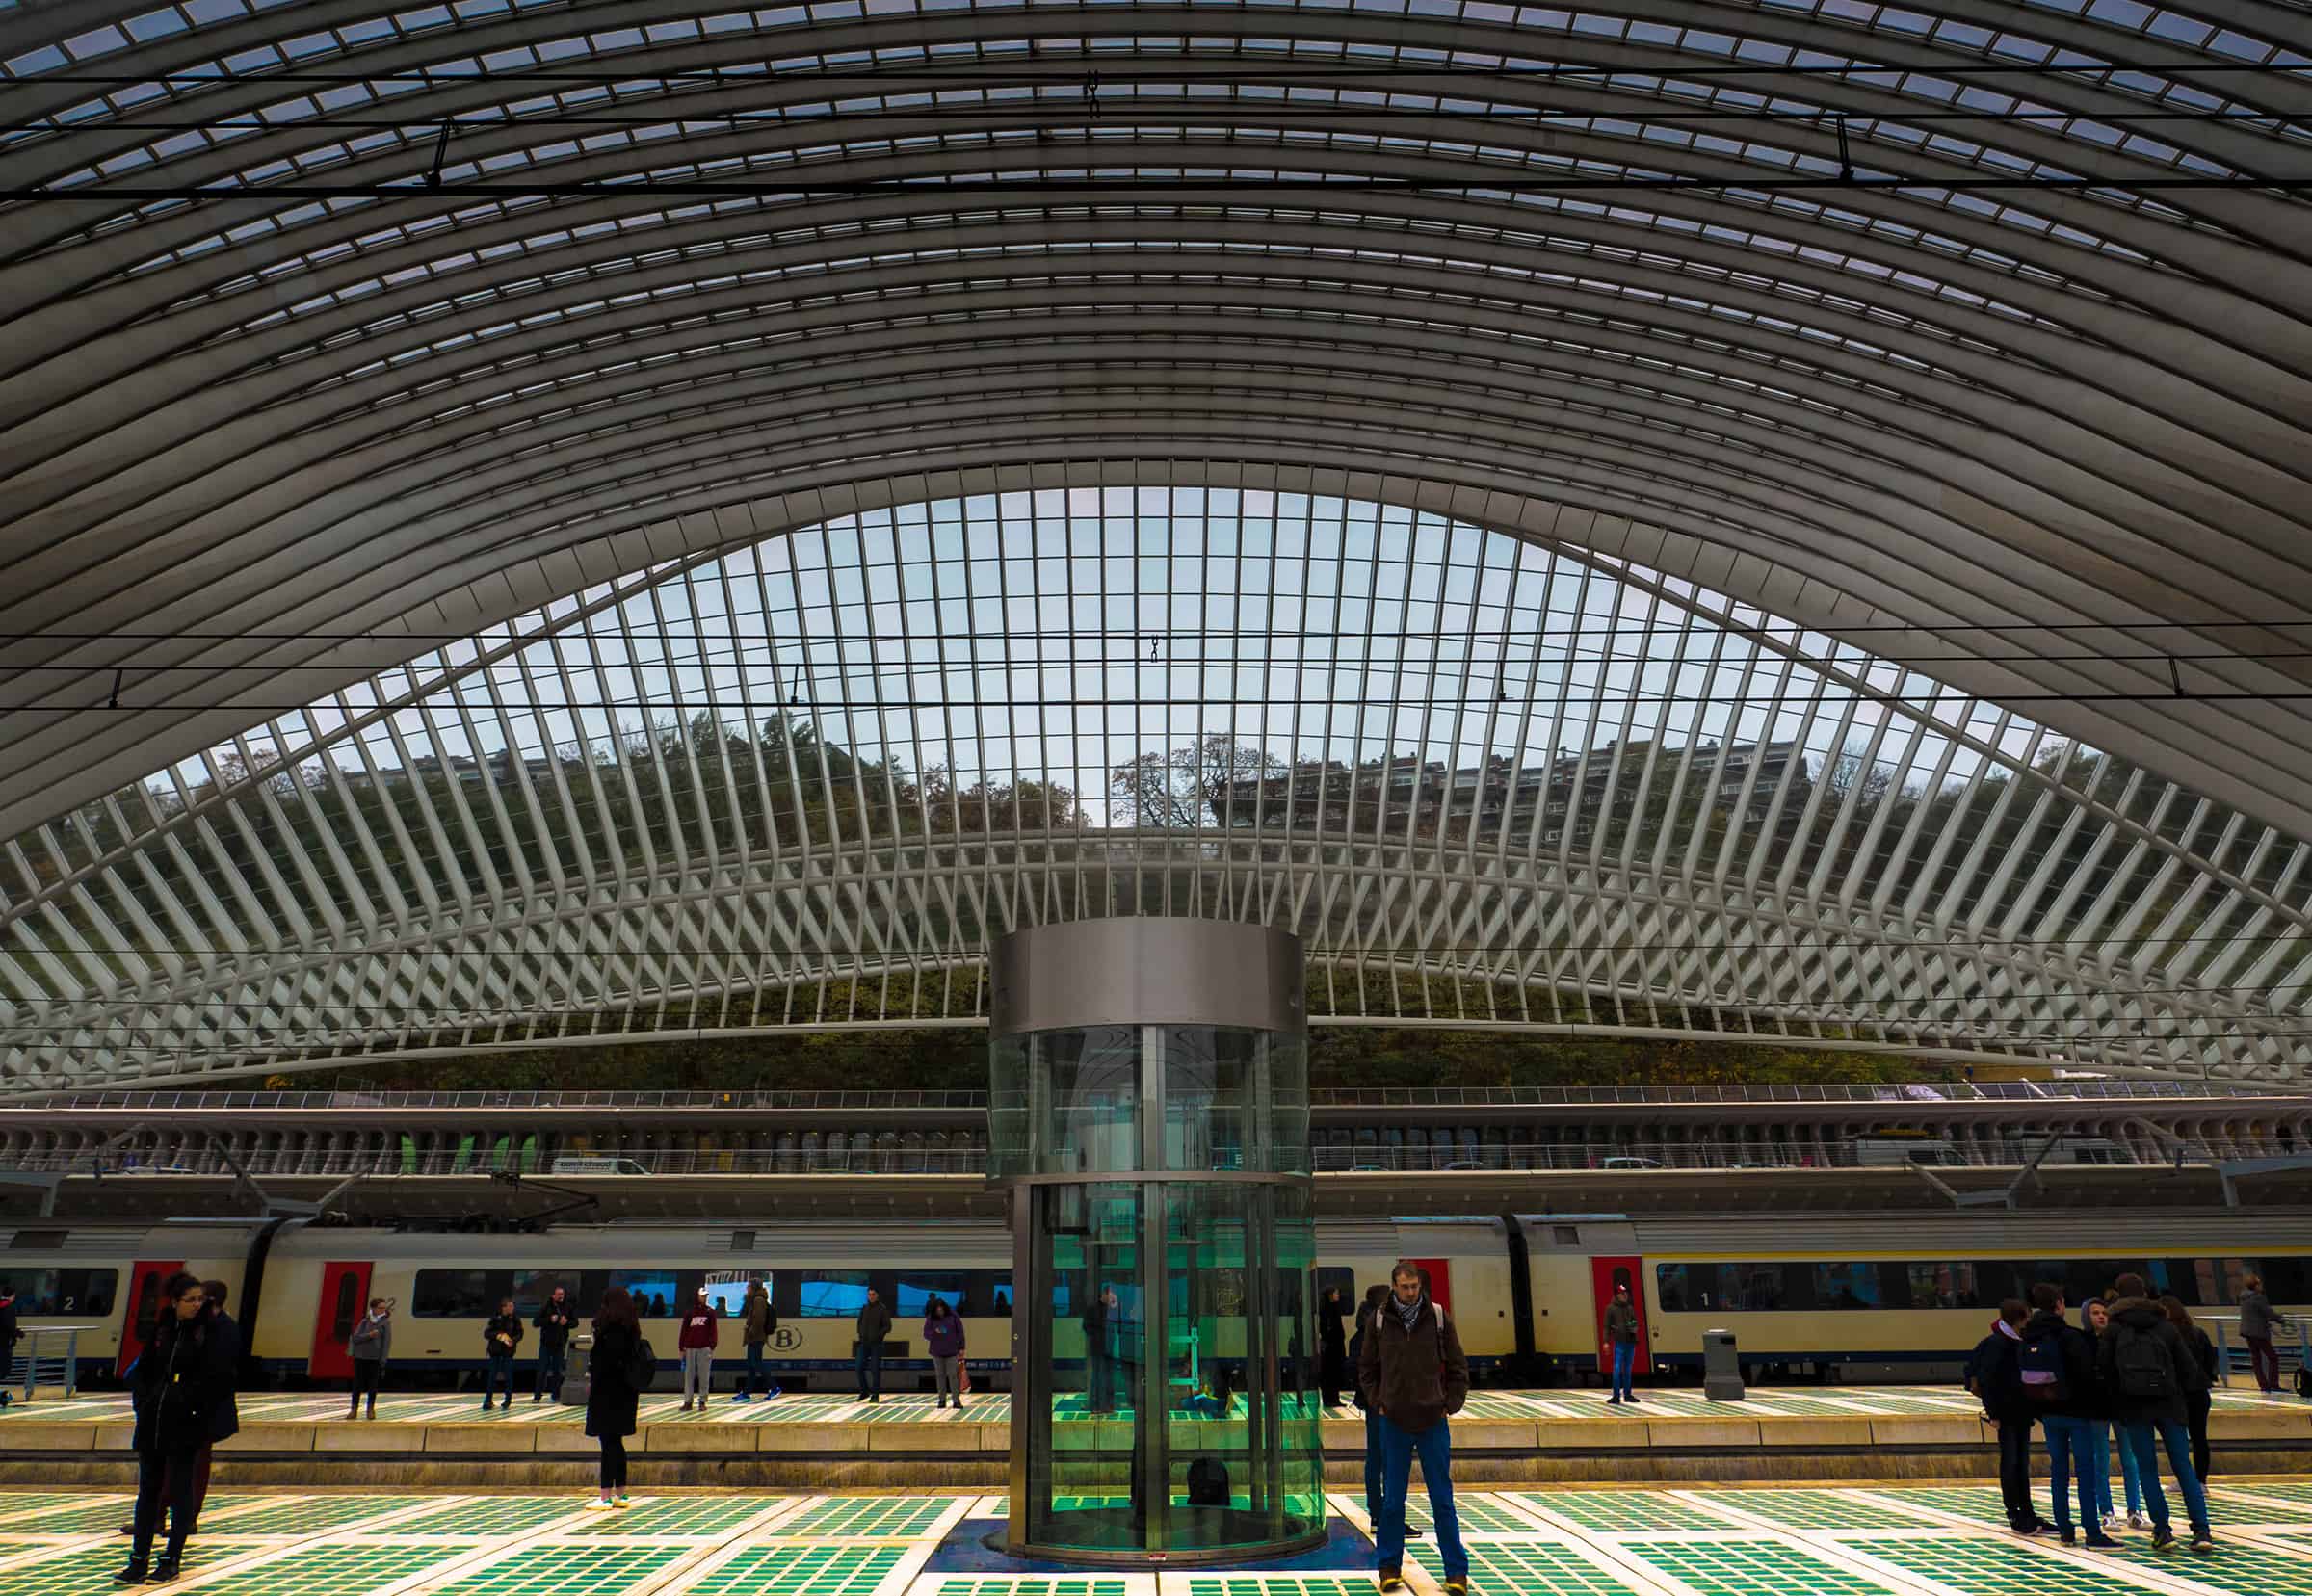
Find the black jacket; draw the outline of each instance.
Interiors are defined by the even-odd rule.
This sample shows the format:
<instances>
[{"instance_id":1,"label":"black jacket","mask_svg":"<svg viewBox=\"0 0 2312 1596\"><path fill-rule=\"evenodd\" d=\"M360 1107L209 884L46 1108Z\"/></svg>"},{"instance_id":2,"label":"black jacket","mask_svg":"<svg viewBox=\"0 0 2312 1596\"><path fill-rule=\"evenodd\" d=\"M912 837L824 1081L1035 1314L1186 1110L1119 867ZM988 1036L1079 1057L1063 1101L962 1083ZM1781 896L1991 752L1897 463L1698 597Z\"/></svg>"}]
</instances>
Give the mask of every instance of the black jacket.
<instances>
[{"instance_id":1,"label":"black jacket","mask_svg":"<svg viewBox=\"0 0 2312 1596\"><path fill-rule=\"evenodd\" d=\"M1328 1304L1320 1304L1317 1322L1320 1355L1327 1358L1345 1358L1347 1336L1345 1325L1346 1313Z\"/></svg>"},{"instance_id":2,"label":"black jacket","mask_svg":"<svg viewBox=\"0 0 2312 1596\"><path fill-rule=\"evenodd\" d=\"M539 1333L539 1350L542 1355L563 1351L578 1319L575 1304L565 1297L559 1305L549 1299L541 1305L534 1321Z\"/></svg>"},{"instance_id":3,"label":"black jacket","mask_svg":"<svg viewBox=\"0 0 2312 1596\"><path fill-rule=\"evenodd\" d=\"M632 1435L637 1429L638 1394L632 1380L631 1362L641 1337L621 1326L605 1325L596 1321L588 1370L590 1381L584 1432L591 1437Z\"/></svg>"},{"instance_id":4,"label":"black jacket","mask_svg":"<svg viewBox=\"0 0 2312 1596\"><path fill-rule=\"evenodd\" d=\"M2206 1389L2207 1381L2198 1360L2159 1305L2142 1297L2123 1298L2111 1306L2112 1329L2097 1342L2098 1373L2109 1395L2112 1414L2122 1424L2172 1422L2181 1425L2187 1420L2186 1395ZM2150 1338L2169 1364L2173 1393L2157 1399L2132 1396L2123 1389L2118 1373L2119 1353L2132 1338Z\"/></svg>"},{"instance_id":5,"label":"black jacket","mask_svg":"<svg viewBox=\"0 0 2312 1596\"><path fill-rule=\"evenodd\" d=\"M860 1342L878 1349L888 1337L893 1321L888 1306L880 1299L862 1304L855 1319L855 1335Z\"/></svg>"},{"instance_id":6,"label":"black jacket","mask_svg":"<svg viewBox=\"0 0 2312 1596\"><path fill-rule=\"evenodd\" d=\"M2038 1415L2054 1414L2082 1419L2102 1418L2105 1411L2097 1372L2095 1341L2056 1312L2043 1310L2036 1313L2020 1329L2026 1345L2054 1337L2063 1366L2066 1394L2060 1401L2036 1400L2022 1379L2021 1347L2017 1351L2017 1387L2026 1407Z\"/></svg>"},{"instance_id":7,"label":"black jacket","mask_svg":"<svg viewBox=\"0 0 2312 1596\"><path fill-rule=\"evenodd\" d=\"M1424 1431L1464 1407L1469 1388L1468 1363L1451 1318L1425 1297L1411 1331L1407 1331L1392 1299L1365 1313L1356 1382L1368 1411L1377 1411L1402 1430Z\"/></svg>"},{"instance_id":8,"label":"black jacket","mask_svg":"<svg viewBox=\"0 0 2312 1596\"><path fill-rule=\"evenodd\" d=\"M486 1355L493 1357L511 1357L518 1347L524 1334L524 1325L517 1313L505 1313L492 1316L486 1323L485 1333L485 1347ZM502 1343L498 1338L502 1333L510 1339Z\"/></svg>"},{"instance_id":9,"label":"black jacket","mask_svg":"<svg viewBox=\"0 0 2312 1596\"><path fill-rule=\"evenodd\" d=\"M2195 1324L2185 1338L2188 1347L2200 1366L2202 1374L2202 1383L2198 1395L2204 1401L2216 1383L2219 1374L2219 1355L2213 1342L2204 1329Z\"/></svg>"},{"instance_id":10,"label":"black jacket","mask_svg":"<svg viewBox=\"0 0 2312 1596\"><path fill-rule=\"evenodd\" d=\"M234 1359L231 1354L239 1335L220 1335L213 1321L199 1321L181 1328L172 1321L163 1322L154 1342L143 1350L129 1374L135 1421L131 1446L142 1454L183 1454L236 1433L238 1426L233 1401Z\"/></svg>"},{"instance_id":11,"label":"black jacket","mask_svg":"<svg viewBox=\"0 0 2312 1596\"><path fill-rule=\"evenodd\" d=\"M1975 1347L1968 1364L1968 1379L1987 1417L1997 1423L2029 1423L2032 1416L2024 1404L2021 1389L2018 1341L1995 1327Z\"/></svg>"},{"instance_id":12,"label":"black jacket","mask_svg":"<svg viewBox=\"0 0 2312 1596\"><path fill-rule=\"evenodd\" d=\"M5 1359L21 1335L18 1325L18 1316L14 1301L13 1297L4 1303L0 1303L0 1359Z\"/></svg>"}]
</instances>

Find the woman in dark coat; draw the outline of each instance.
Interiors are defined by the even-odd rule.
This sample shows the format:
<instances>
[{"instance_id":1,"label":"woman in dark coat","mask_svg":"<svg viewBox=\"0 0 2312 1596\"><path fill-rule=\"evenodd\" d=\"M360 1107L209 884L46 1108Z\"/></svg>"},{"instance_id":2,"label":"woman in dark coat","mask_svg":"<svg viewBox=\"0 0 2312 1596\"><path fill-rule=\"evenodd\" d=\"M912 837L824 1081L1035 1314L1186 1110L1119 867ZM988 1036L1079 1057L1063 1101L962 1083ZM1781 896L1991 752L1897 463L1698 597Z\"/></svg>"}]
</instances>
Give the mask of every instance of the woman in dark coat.
<instances>
[{"instance_id":1,"label":"woman in dark coat","mask_svg":"<svg viewBox=\"0 0 2312 1596\"><path fill-rule=\"evenodd\" d=\"M2184 1339L2200 1367L2206 1382L2200 1390L2185 1392L2186 1422L2195 1475L2204 1483L2212 1471L2208 1436L2213 1386L2218 1378L2218 1355L2209 1335L2197 1325L2179 1297L2169 1294L2158 1299L2163 1311Z\"/></svg>"},{"instance_id":2,"label":"woman in dark coat","mask_svg":"<svg viewBox=\"0 0 2312 1596\"><path fill-rule=\"evenodd\" d=\"M167 1583L176 1578L192 1523L196 1461L202 1447L233 1432L233 1369L228 1340L203 1311L207 1301L200 1281L181 1271L168 1281L153 1337L130 1372L135 1423L132 1440L139 1470L131 1560L115 1578L118 1583ZM152 1545L166 1499L170 1534L160 1559L152 1560Z\"/></svg>"},{"instance_id":3,"label":"woman in dark coat","mask_svg":"<svg viewBox=\"0 0 2312 1596\"><path fill-rule=\"evenodd\" d=\"M593 1326L593 1341L589 1363L590 1383L585 1431L600 1442L599 1507L626 1507L627 1461L623 1439L637 1430L638 1391L633 1378L633 1362L641 1341L639 1318L633 1298L625 1289L614 1286L605 1291Z\"/></svg>"}]
</instances>

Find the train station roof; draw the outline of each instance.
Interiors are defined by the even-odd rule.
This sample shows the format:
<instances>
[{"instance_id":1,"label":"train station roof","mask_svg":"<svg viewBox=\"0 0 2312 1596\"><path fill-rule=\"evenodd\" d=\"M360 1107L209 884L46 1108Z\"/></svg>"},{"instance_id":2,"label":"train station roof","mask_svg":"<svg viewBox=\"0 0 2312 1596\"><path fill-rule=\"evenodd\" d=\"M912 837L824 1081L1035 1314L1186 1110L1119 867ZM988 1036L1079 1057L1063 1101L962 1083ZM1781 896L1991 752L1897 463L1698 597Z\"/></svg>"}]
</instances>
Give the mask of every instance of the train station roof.
<instances>
[{"instance_id":1,"label":"train station roof","mask_svg":"<svg viewBox=\"0 0 2312 1596\"><path fill-rule=\"evenodd\" d=\"M1319 955L1318 1016L1866 1042L2295 1080L2312 1060L2312 23L2280 0L1648 4L1573 11L1449 0L1172 6L854 1L791 6L83 0L0 5L0 1073L7 1086L166 1079L404 1051L817 1024L975 1021L985 939L1014 923L1092 912L1217 912L1296 925Z\"/></svg>"}]
</instances>

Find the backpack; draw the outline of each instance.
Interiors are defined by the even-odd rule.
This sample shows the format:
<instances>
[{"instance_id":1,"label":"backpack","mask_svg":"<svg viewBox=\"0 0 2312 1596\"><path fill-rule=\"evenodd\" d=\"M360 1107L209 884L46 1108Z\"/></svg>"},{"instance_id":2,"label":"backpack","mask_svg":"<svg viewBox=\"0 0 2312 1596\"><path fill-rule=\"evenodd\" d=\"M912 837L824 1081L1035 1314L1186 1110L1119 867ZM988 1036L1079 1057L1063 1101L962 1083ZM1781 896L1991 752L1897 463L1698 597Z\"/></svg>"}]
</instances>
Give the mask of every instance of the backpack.
<instances>
[{"instance_id":1,"label":"backpack","mask_svg":"<svg viewBox=\"0 0 2312 1596\"><path fill-rule=\"evenodd\" d=\"M2115 1367L2119 1394L2130 1399L2153 1400L2173 1397L2178 1394L2172 1364L2160 1336L2119 1324L2115 1349Z\"/></svg>"},{"instance_id":2,"label":"backpack","mask_svg":"<svg viewBox=\"0 0 2312 1596\"><path fill-rule=\"evenodd\" d=\"M2029 1400L2040 1404L2053 1404L2067 1401L2071 1395L2060 1331L2052 1331L2041 1336L2021 1342L2018 1352L2024 1394Z\"/></svg>"},{"instance_id":3,"label":"backpack","mask_svg":"<svg viewBox=\"0 0 2312 1596\"><path fill-rule=\"evenodd\" d=\"M638 1336L634 1349L629 1358L627 1371L629 1382L638 1393L649 1390L654 1382L658 1367L657 1357L649 1342Z\"/></svg>"}]
</instances>

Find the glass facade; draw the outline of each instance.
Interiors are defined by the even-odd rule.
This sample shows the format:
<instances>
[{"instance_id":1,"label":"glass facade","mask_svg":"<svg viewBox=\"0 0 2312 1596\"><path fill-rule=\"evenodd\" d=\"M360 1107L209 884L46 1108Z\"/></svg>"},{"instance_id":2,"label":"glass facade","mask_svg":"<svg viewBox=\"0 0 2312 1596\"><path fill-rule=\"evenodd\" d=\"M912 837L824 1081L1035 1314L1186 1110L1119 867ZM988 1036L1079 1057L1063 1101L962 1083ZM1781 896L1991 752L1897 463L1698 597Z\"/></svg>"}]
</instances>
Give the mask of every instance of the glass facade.
<instances>
[{"instance_id":1,"label":"glass facade","mask_svg":"<svg viewBox=\"0 0 2312 1596\"><path fill-rule=\"evenodd\" d=\"M1215 1025L1092 1026L995 1038L990 1174L1012 1184L1020 1306L1013 1319L1016 1390L1010 1547L1020 1553L1104 1560L1186 1562L1313 1545L1326 1534L1315 1334L1307 1285L1315 1264L1303 1041L1300 1036Z\"/></svg>"}]
</instances>

